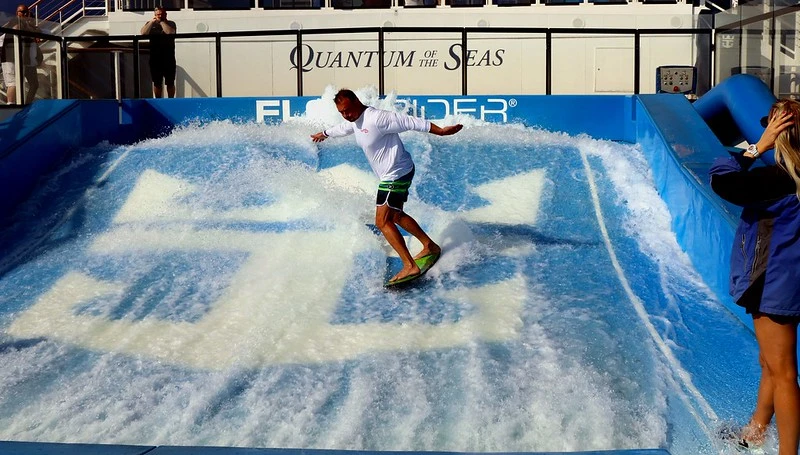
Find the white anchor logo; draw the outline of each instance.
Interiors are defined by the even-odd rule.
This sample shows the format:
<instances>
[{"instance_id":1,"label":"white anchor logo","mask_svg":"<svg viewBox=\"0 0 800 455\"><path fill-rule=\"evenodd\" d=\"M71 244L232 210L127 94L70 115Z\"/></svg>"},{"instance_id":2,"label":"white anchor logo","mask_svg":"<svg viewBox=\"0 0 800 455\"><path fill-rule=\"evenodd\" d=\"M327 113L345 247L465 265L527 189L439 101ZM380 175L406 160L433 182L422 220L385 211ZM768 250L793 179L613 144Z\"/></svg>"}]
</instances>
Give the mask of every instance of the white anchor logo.
<instances>
[{"instance_id":1,"label":"white anchor logo","mask_svg":"<svg viewBox=\"0 0 800 455\"><path fill-rule=\"evenodd\" d=\"M98 236L90 245L88 254L108 255L151 254L166 251L210 251L247 253L246 259L232 275L221 295L196 322L170 321L149 316L137 321L76 312L75 308L94 299L118 299L125 294L131 283L104 280L73 270L64 275L10 326L9 333L17 337L48 337L98 351L121 352L199 368L220 369L235 365L249 367L283 363L303 363L337 361L356 358L369 352L430 350L465 345L476 340L501 341L516 338L522 324L520 314L529 292L523 275L477 288L435 289L431 298L455 302L467 302L477 309L456 322L428 323L329 323L349 274L356 254L377 246L354 241L349 230L317 231L254 232L223 228L203 228L191 223L200 216L208 220L272 222L306 219L315 208L295 195L263 206L197 213L180 202L197 191L198 185L150 170L141 173L134 188L116 216L111 230ZM490 204L451 216L467 221L533 225L536 221L545 171L536 170L485 184L472 189ZM373 192L374 184L369 175L347 164L323 171L332 176L332 181L358 183ZM278 282L271 279L274 270L282 270ZM277 244L293 245L297 248L274 249ZM172 221L166 227L157 223L165 219Z\"/></svg>"}]
</instances>

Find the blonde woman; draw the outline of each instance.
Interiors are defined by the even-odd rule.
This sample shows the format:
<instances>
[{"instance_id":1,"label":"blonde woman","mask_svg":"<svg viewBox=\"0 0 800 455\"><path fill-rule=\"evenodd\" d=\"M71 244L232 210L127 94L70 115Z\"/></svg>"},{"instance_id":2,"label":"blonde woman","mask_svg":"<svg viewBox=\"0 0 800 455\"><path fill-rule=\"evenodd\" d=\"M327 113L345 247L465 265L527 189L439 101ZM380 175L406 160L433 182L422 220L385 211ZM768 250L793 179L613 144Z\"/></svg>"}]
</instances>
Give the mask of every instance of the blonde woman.
<instances>
[{"instance_id":1,"label":"blonde woman","mask_svg":"<svg viewBox=\"0 0 800 455\"><path fill-rule=\"evenodd\" d=\"M767 426L775 414L780 455L797 455L800 430L800 391L797 380L797 330L800 319L800 103L792 100L780 100L774 104L769 113L766 128L758 142L749 146L743 153L717 159L710 171L712 188L720 197L743 208L736 234L731 257L730 292L737 304L744 307L752 317L758 346L761 375L756 406L749 422L737 437L738 444L744 447L758 446L763 443ZM776 165L752 167L758 156L774 147Z\"/></svg>"}]
</instances>

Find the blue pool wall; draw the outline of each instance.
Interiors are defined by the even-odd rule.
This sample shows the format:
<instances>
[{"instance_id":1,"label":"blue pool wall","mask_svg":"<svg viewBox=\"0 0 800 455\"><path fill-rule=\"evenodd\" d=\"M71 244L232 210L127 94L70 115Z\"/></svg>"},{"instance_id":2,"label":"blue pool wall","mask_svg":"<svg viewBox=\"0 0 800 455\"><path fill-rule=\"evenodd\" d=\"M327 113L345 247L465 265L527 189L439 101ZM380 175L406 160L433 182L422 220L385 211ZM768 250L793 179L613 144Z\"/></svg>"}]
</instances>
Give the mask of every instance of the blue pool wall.
<instances>
[{"instance_id":1,"label":"blue pool wall","mask_svg":"<svg viewBox=\"0 0 800 455\"><path fill-rule=\"evenodd\" d=\"M728 297L728 271L733 234L738 215L737 210L720 200L709 188L707 172L714 159L729 152L692 105L681 95L657 94L653 95L475 96L399 97L418 114L424 111L427 118L441 118L448 114L463 113L494 122L514 122L571 135L584 134L599 139L640 144L651 166L655 185L671 212L673 230L695 267L723 304L746 325L752 328L752 320ZM0 125L0 189L7 196L0 207L0 224L13 223L14 210L48 174L64 163L75 150L96 145L100 141L124 144L168 133L172 127L192 122L216 120L279 122L288 116L302 114L308 102L318 97L293 97L289 98L255 98L59 101L38 101ZM19 446L13 452L0 441L0 453L43 453L36 444ZM209 453L191 449L159 448L147 453ZM667 454L664 450L648 451L603 451L607 454ZM118 453L136 453L141 447L133 446ZM95 453L86 451L62 453Z\"/></svg>"}]
</instances>

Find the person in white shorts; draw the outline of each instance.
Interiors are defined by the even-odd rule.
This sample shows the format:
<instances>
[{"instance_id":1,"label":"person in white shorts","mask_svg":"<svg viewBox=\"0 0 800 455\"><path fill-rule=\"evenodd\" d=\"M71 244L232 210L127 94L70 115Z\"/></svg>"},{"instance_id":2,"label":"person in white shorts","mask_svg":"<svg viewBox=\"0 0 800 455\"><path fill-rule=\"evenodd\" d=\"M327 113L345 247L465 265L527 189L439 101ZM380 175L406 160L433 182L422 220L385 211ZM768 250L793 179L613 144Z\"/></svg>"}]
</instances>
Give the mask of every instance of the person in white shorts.
<instances>
[{"instance_id":1,"label":"person in white shorts","mask_svg":"<svg viewBox=\"0 0 800 455\"><path fill-rule=\"evenodd\" d=\"M29 103L33 101L39 88L37 68L41 61L41 52L37 45L38 39L27 37L20 37L20 42L22 46L23 72L27 85L27 90L24 102ZM14 54L14 37L8 34L2 34L0 38L0 64L3 74L3 81L6 87L7 104L16 104L16 58ZM18 4L16 11L16 17L11 19L4 27L28 31L41 32L30 16L29 8L24 4Z\"/></svg>"},{"instance_id":2,"label":"person in white shorts","mask_svg":"<svg viewBox=\"0 0 800 455\"><path fill-rule=\"evenodd\" d=\"M399 137L399 133L407 131L429 132L436 135L443 136L455 134L463 128L462 124L440 127L426 120L398 113L365 106L351 90L343 89L338 92L334 98L338 110L347 122L310 136L314 142L320 142L330 137L341 137L354 134L357 143L363 150L373 170L381 182L378 187L375 223L390 244L397 252L403 263L403 269L389 281L390 283L408 277L420 274L420 269L414 260L432 254L441 254L441 248L428 236L414 219L403 211L403 204L407 200L408 192L414 173L414 163ZM401 227L419 240L424 248L414 258L409 251L397 226Z\"/></svg>"}]
</instances>

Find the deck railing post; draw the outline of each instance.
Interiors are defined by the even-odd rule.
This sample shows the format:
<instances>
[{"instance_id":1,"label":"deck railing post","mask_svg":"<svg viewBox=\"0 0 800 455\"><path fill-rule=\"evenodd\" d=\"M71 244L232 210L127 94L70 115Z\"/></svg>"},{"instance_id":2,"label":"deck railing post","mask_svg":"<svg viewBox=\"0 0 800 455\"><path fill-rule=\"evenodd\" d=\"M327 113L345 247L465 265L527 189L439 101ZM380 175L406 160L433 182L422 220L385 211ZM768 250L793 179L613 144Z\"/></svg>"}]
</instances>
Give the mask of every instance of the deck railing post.
<instances>
[{"instance_id":1,"label":"deck railing post","mask_svg":"<svg viewBox=\"0 0 800 455\"><path fill-rule=\"evenodd\" d=\"M140 90L141 79L140 68L140 41L138 37L134 37L133 42L133 80L134 78L133 97L136 98L140 98L141 95Z\"/></svg>"},{"instance_id":2,"label":"deck railing post","mask_svg":"<svg viewBox=\"0 0 800 455\"><path fill-rule=\"evenodd\" d=\"M634 34L634 94L639 94L640 90L640 62L641 58L640 53L641 49L640 47L641 35L639 30L636 30Z\"/></svg>"},{"instance_id":3,"label":"deck railing post","mask_svg":"<svg viewBox=\"0 0 800 455\"><path fill-rule=\"evenodd\" d=\"M462 80L462 96L466 96L468 93L468 74L467 70L468 46L467 30L466 28L462 30L461 44L462 48L462 54L461 58L462 66L461 70Z\"/></svg>"},{"instance_id":4,"label":"deck railing post","mask_svg":"<svg viewBox=\"0 0 800 455\"><path fill-rule=\"evenodd\" d=\"M545 72L546 70L545 93L547 95L552 95L552 33L548 30L545 34Z\"/></svg>"},{"instance_id":5,"label":"deck railing post","mask_svg":"<svg viewBox=\"0 0 800 455\"><path fill-rule=\"evenodd\" d=\"M60 56L61 84L62 99L69 99L69 77L68 64L69 60L68 51L68 42L66 38L63 38L60 42L61 55Z\"/></svg>"},{"instance_id":6,"label":"deck railing post","mask_svg":"<svg viewBox=\"0 0 800 455\"><path fill-rule=\"evenodd\" d=\"M222 97L222 69L221 46L221 35L218 33L215 34L216 60L216 97Z\"/></svg>"},{"instance_id":7,"label":"deck railing post","mask_svg":"<svg viewBox=\"0 0 800 455\"><path fill-rule=\"evenodd\" d=\"M303 96L303 50L302 31L297 29L296 34L296 53L297 57L296 61L297 75L297 96Z\"/></svg>"},{"instance_id":8,"label":"deck railing post","mask_svg":"<svg viewBox=\"0 0 800 455\"><path fill-rule=\"evenodd\" d=\"M383 28L380 28L378 32L378 43L379 65L378 71L379 83L379 96L385 96L385 75L384 60L385 42L385 38Z\"/></svg>"}]
</instances>

